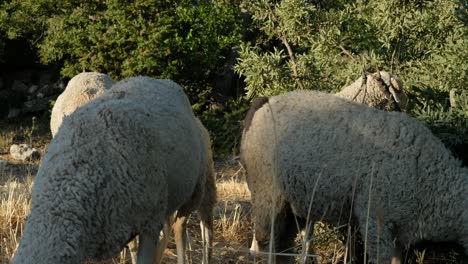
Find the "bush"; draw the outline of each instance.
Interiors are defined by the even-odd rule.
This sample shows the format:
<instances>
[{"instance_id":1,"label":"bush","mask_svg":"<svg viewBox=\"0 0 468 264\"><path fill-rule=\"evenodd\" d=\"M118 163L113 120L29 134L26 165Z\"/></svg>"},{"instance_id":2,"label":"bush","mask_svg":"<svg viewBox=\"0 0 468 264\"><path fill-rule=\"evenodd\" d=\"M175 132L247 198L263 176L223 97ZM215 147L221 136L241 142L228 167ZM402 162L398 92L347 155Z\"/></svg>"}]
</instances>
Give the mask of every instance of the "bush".
<instances>
[{"instance_id":1,"label":"bush","mask_svg":"<svg viewBox=\"0 0 468 264\"><path fill-rule=\"evenodd\" d=\"M467 123L468 113L465 108L455 109L447 108L449 90L456 89L460 95L465 92L468 81L468 50L466 46L467 26L466 1L450 0L426 0L408 1L398 0L380 1L350 0L316 1L309 0L257 1L244 0L243 5L252 14L254 31L258 32L256 41L249 43L244 43L240 50L240 59L236 69L246 80L248 98L264 95L272 95L299 88L324 90L336 92L359 77L363 65L370 71L375 71L376 67L399 75L405 85L405 89L413 99L412 114L427 122L437 132L443 127L457 138L448 137L443 140L449 145L467 141Z\"/></svg>"},{"instance_id":2,"label":"bush","mask_svg":"<svg viewBox=\"0 0 468 264\"><path fill-rule=\"evenodd\" d=\"M226 55L230 53L233 46L238 45L241 37L241 24L239 4L231 1L219 0L155 0L121 1L117 0L101 1L75 1L67 0L61 1L39 0L5 0L0 7L0 32L10 39L28 39L36 48L42 63L62 62L61 74L66 77L71 77L83 71L95 71L107 73L116 79L139 75L173 79L184 87L198 115L215 118L207 122L210 130L221 142L216 142L215 146L231 146L224 140L230 140L233 136L230 131L224 130L237 126L237 121L232 121L231 114L224 114L217 110L209 110L213 102L213 78L217 69L224 64ZM231 105L225 105L221 109L231 109ZM219 121L223 118L227 118L226 122Z\"/></svg>"},{"instance_id":3,"label":"bush","mask_svg":"<svg viewBox=\"0 0 468 264\"><path fill-rule=\"evenodd\" d=\"M204 112L200 117L201 120L205 126L209 129L214 149L216 149L219 154L231 154L235 155L239 152L241 132L244 118L249 106L248 101L242 98L229 100L225 105L220 105Z\"/></svg>"},{"instance_id":4,"label":"bush","mask_svg":"<svg viewBox=\"0 0 468 264\"><path fill-rule=\"evenodd\" d=\"M0 13L0 29L5 30L10 38L27 37L38 47L41 60L44 64L59 61L63 61L62 75L71 77L82 71L97 71L106 73L117 79L130 76L145 75L160 78L170 78L186 86L193 103L200 103L199 93L209 96L212 73L222 64L225 54L240 40L239 8L227 1L186 0L180 1L169 0L161 1L154 0L150 1L85 1L11 0L2 6Z\"/></svg>"},{"instance_id":5,"label":"bush","mask_svg":"<svg viewBox=\"0 0 468 264\"><path fill-rule=\"evenodd\" d=\"M0 62L1 64L4 60L3 58L4 56L4 52L5 44L4 39L0 38Z\"/></svg>"},{"instance_id":6,"label":"bush","mask_svg":"<svg viewBox=\"0 0 468 264\"><path fill-rule=\"evenodd\" d=\"M452 103L455 102L455 105L451 105L450 99L444 102L436 101L439 95L434 95L432 89L426 89L425 93L432 93L432 95L427 95L426 98L437 98L435 99L431 99L420 107L414 108L414 115L419 119L425 122L431 129L454 153L457 157L463 160L466 166L468 166L468 123L467 119L468 115L468 91L464 91L458 94L454 93L451 98ZM443 97L450 98L450 96L447 92Z\"/></svg>"}]
</instances>

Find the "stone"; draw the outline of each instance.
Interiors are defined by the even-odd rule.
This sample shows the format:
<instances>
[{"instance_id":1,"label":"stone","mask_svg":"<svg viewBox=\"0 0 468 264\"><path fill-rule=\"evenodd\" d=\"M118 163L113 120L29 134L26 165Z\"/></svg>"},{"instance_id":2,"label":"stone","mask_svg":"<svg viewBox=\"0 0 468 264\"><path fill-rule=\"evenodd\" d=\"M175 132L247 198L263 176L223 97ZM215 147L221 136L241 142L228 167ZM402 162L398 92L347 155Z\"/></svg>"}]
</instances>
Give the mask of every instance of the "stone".
<instances>
[{"instance_id":1,"label":"stone","mask_svg":"<svg viewBox=\"0 0 468 264\"><path fill-rule=\"evenodd\" d=\"M43 85L51 83L53 78L54 73L53 73L50 71L44 71L39 73L39 85Z\"/></svg>"},{"instance_id":2,"label":"stone","mask_svg":"<svg viewBox=\"0 0 468 264\"><path fill-rule=\"evenodd\" d=\"M48 97L55 94L59 94L61 92L57 89L55 89L55 87L51 85L44 85L38 90L37 95L37 97L40 98Z\"/></svg>"},{"instance_id":3,"label":"stone","mask_svg":"<svg viewBox=\"0 0 468 264\"><path fill-rule=\"evenodd\" d=\"M15 159L23 161L28 161L32 160L39 159L40 155L39 151L37 149L33 148L26 144L13 144L10 148L10 155Z\"/></svg>"},{"instance_id":4,"label":"stone","mask_svg":"<svg viewBox=\"0 0 468 264\"><path fill-rule=\"evenodd\" d=\"M50 96L52 97L47 97L35 99L28 101L24 102L22 109L22 112L25 113L38 112L43 111L48 109L50 104L49 102L50 100L54 100L58 97L56 96Z\"/></svg>"},{"instance_id":5,"label":"stone","mask_svg":"<svg viewBox=\"0 0 468 264\"><path fill-rule=\"evenodd\" d=\"M21 112L21 109L15 108L10 108L7 116L7 119L11 119L15 118L19 116Z\"/></svg>"},{"instance_id":6,"label":"stone","mask_svg":"<svg viewBox=\"0 0 468 264\"><path fill-rule=\"evenodd\" d=\"M60 92L60 93L64 91L66 87L67 82L63 79L60 79L56 82L55 82L54 86L61 91Z\"/></svg>"},{"instance_id":7,"label":"stone","mask_svg":"<svg viewBox=\"0 0 468 264\"><path fill-rule=\"evenodd\" d=\"M34 93L38 90L39 86L37 85L33 85L29 87L28 92L29 94L33 94Z\"/></svg>"},{"instance_id":8,"label":"stone","mask_svg":"<svg viewBox=\"0 0 468 264\"><path fill-rule=\"evenodd\" d=\"M19 80L15 80L10 88L14 91L25 94L28 90L29 89L27 85L23 82Z\"/></svg>"},{"instance_id":9,"label":"stone","mask_svg":"<svg viewBox=\"0 0 468 264\"><path fill-rule=\"evenodd\" d=\"M37 90L36 97L39 98L44 98L53 96L57 96L56 97L62 93L62 89L57 85L59 84L49 84L41 86L41 88Z\"/></svg>"}]
</instances>

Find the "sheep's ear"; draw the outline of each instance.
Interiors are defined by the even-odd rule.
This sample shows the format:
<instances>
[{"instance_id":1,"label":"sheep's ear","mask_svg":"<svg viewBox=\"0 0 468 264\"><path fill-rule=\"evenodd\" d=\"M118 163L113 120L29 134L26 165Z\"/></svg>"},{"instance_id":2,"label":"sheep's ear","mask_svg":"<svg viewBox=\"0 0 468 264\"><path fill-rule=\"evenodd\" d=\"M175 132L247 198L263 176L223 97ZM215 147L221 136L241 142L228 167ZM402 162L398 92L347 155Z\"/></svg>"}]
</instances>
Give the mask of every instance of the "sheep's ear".
<instances>
[{"instance_id":1,"label":"sheep's ear","mask_svg":"<svg viewBox=\"0 0 468 264\"><path fill-rule=\"evenodd\" d=\"M378 81L381 81L381 75L379 67L377 65L377 76L376 76Z\"/></svg>"},{"instance_id":2,"label":"sheep's ear","mask_svg":"<svg viewBox=\"0 0 468 264\"><path fill-rule=\"evenodd\" d=\"M250 107L248 111L244 120L244 131L247 132L250 126L254 115L257 110L261 108L264 104L268 102L269 98L267 97L261 97L257 98L252 102Z\"/></svg>"},{"instance_id":3,"label":"sheep's ear","mask_svg":"<svg viewBox=\"0 0 468 264\"><path fill-rule=\"evenodd\" d=\"M361 84L361 90L367 83L367 75L365 66L363 66L361 76L362 79Z\"/></svg>"},{"instance_id":4,"label":"sheep's ear","mask_svg":"<svg viewBox=\"0 0 468 264\"><path fill-rule=\"evenodd\" d=\"M402 90L402 89L399 85L397 81L397 80L392 77L390 78L390 82L393 87L396 91L401 92Z\"/></svg>"}]
</instances>

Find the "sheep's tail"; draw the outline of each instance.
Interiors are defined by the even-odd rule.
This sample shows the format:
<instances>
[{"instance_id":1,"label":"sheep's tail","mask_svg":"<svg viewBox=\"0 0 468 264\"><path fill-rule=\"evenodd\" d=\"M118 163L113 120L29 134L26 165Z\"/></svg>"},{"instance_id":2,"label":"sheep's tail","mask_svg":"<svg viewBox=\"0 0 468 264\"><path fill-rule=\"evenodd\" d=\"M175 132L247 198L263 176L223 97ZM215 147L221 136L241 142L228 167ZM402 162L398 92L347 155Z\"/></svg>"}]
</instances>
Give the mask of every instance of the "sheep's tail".
<instances>
[{"instance_id":1,"label":"sheep's tail","mask_svg":"<svg viewBox=\"0 0 468 264\"><path fill-rule=\"evenodd\" d=\"M268 103L269 99L268 97L264 96L254 99L252 102L244 120L244 126L242 134L243 139L246 132L247 132L251 125L254 116L257 110L261 108L264 104ZM246 164L243 158L242 152L241 151L240 159L240 163L244 168L245 170L246 165L244 164Z\"/></svg>"},{"instance_id":2,"label":"sheep's tail","mask_svg":"<svg viewBox=\"0 0 468 264\"><path fill-rule=\"evenodd\" d=\"M259 97L254 100L253 100L244 120L244 132L247 132L250 126L254 115L257 110L261 108L264 104L268 102L269 98L265 96L261 97Z\"/></svg>"}]
</instances>

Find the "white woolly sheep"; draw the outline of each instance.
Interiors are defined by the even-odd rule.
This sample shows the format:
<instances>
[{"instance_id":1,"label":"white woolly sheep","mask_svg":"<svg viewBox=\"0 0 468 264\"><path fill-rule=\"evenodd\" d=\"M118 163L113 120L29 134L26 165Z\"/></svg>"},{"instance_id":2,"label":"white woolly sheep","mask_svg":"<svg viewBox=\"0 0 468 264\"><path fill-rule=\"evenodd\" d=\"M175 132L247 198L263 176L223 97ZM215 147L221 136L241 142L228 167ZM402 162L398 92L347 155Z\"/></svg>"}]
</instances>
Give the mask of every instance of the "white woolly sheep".
<instances>
[{"instance_id":1,"label":"white woolly sheep","mask_svg":"<svg viewBox=\"0 0 468 264\"><path fill-rule=\"evenodd\" d=\"M50 125L52 136L55 136L64 118L73 113L76 109L101 95L114 84L114 80L106 74L95 72L84 72L77 75L70 80L65 90L57 99L52 110ZM171 217L165 225L163 229L164 233L159 242L158 243L157 256L158 260L156 262L158 263L167 244L169 236L170 228L168 225L172 226L174 217ZM132 258L132 264L136 263L137 242L130 242L129 245Z\"/></svg>"},{"instance_id":2,"label":"white woolly sheep","mask_svg":"<svg viewBox=\"0 0 468 264\"><path fill-rule=\"evenodd\" d=\"M334 95L354 101L363 103L375 108L387 110L405 110L408 102L407 96L403 89L403 85L400 79L394 75L384 71L379 71L373 74L365 73L352 84L344 88L339 92Z\"/></svg>"},{"instance_id":3,"label":"white woolly sheep","mask_svg":"<svg viewBox=\"0 0 468 264\"><path fill-rule=\"evenodd\" d=\"M426 126L403 113L382 111L328 94L315 91L296 91L267 99L262 98L253 103L247 115L241 143L241 158L247 173L247 181L252 197L252 211L255 227L255 237L262 248L269 244L271 223L273 218L274 244L277 253L292 246L298 231L294 217L299 218L299 223L322 221L338 226L353 218L367 244L367 251L370 262L389 263L399 263L400 251L403 246L413 245L421 240L438 241L453 241L461 244L468 254L468 169L461 166L461 162L453 157L443 144ZM277 257L278 261L289 262L293 259Z\"/></svg>"},{"instance_id":4,"label":"white woolly sheep","mask_svg":"<svg viewBox=\"0 0 468 264\"><path fill-rule=\"evenodd\" d=\"M181 87L169 80L156 80L146 77L136 77L121 81L100 97L81 107L63 121L62 126L49 146L33 185L31 212L26 221L25 232L13 260L14 264L41 263L82 263L87 259L101 260L115 256L134 236L139 235L140 241L137 263L152 263L156 257L154 253L161 229L166 219L177 210L177 217L174 230L178 246L179 264L184 262L186 217L196 208L201 219L207 247L211 246L212 226L212 211L215 201L215 189L209 137L207 131L194 116L188 100Z\"/></svg>"},{"instance_id":5,"label":"white woolly sheep","mask_svg":"<svg viewBox=\"0 0 468 264\"><path fill-rule=\"evenodd\" d=\"M94 72L85 72L77 75L70 80L64 91L57 99L52 110L50 124L52 136L55 136L61 124L64 117L69 115L75 111L79 107L101 95L114 84L114 80L112 78L105 74Z\"/></svg>"}]
</instances>

